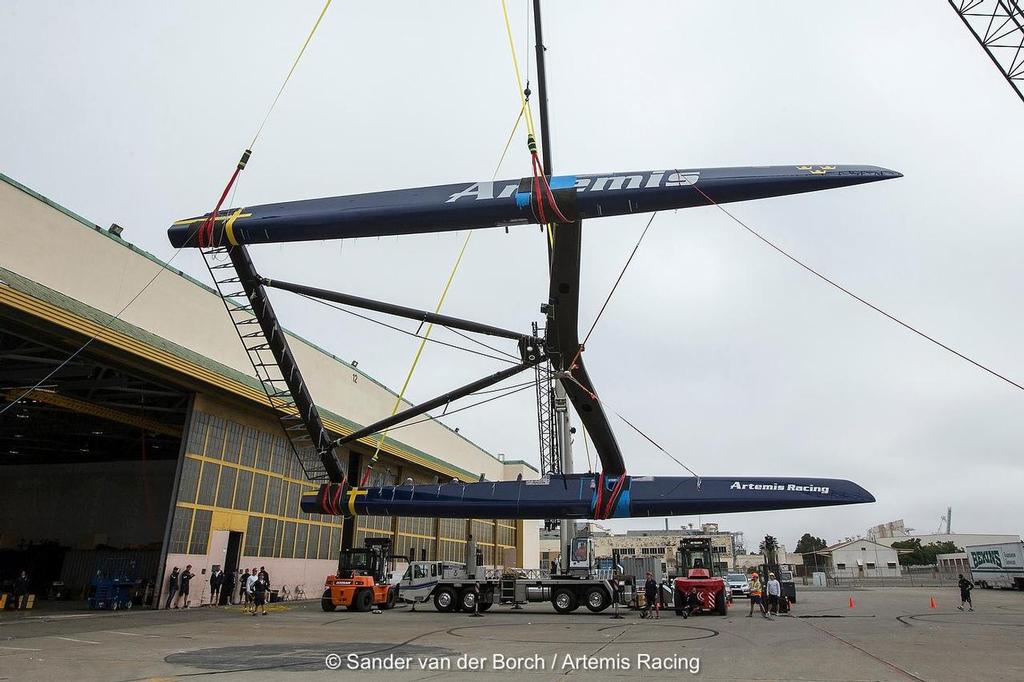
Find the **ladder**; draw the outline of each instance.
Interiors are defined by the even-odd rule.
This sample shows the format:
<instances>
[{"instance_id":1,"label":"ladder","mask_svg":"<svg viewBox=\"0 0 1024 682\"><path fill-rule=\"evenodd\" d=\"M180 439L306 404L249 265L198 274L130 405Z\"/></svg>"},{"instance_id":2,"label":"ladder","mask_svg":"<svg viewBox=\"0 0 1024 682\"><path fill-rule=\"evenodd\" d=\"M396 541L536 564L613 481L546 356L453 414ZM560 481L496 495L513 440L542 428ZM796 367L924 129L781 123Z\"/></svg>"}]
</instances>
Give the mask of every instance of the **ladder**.
<instances>
[{"instance_id":1,"label":"ladder","mask_svg":"<svg viewBox=\"0 0 1024 682\"><path fill-rule=\"evenodd\" d=\"M266 337L230 258L226 246L200 248L206 266L238 336L267 398L268 404L276 414L291 448L308 480L319 482L328 482L329 478L304 421L300 416L295 398L271 350L272 340Z\"/></svg>"}]
</instances>

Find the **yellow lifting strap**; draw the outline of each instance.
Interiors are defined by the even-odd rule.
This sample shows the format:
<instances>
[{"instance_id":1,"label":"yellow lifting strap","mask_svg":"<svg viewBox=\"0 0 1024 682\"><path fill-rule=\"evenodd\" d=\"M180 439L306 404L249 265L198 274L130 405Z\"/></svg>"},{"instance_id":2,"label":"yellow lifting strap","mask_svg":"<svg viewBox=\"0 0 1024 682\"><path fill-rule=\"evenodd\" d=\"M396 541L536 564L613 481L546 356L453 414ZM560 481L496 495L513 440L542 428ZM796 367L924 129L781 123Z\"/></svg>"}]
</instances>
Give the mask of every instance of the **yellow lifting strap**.
<instances>
[{"instance_id":1,"label":"yellow lifting strap","mask_svg":"<svg viewBox=\"0 0 1024 682\"><path fill-rule=\"evenodd\" d=\"M426 344L433 329L433 323L429 323L421 339L413 359L413 361L397 397L392 412L392 416L398 412ZM472 236L473 232L469 231L462 245L434 311L435 313L439 313L444 303ZM377 460L389 430L385 430L378 437L374 453L367 467L362 484L367 485L370 468Z\"/></svg>"}]
</instances>

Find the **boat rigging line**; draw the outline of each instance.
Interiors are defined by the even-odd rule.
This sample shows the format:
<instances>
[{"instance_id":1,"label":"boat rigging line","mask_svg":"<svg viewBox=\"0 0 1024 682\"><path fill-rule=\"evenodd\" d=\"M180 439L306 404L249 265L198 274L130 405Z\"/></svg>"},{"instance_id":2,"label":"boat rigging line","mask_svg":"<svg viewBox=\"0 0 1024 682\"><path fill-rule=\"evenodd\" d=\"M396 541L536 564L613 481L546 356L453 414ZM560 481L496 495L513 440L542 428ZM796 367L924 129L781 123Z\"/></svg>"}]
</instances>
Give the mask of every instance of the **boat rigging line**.
<instances>
[{"instance_id":1,"label":"boat rigging line","mask_svg":"<svg viewBox=\"0 0 1024 682\"><path fill-rule=\"evenodd\" d=\"M735 223L762 242L789 260L819 279L855 300L917 335L1017 389L1024 390L1024 386L1017 382L931 336L860 296L791 254L775 243L751 227L733 213L717 202L695 183L694 189Z\"/></svg>"}]
</instances>

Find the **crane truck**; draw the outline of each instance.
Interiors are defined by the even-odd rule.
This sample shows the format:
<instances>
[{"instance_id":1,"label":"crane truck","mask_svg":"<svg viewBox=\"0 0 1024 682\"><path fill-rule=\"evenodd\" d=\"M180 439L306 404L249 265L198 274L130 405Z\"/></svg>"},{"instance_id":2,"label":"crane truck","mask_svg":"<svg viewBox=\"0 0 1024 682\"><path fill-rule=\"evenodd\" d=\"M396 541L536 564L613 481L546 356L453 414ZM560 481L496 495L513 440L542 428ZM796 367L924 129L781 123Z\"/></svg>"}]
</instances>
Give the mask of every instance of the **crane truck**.
<instances>
[{"instance_id":1,"label":"crane truck","mask_svg":"<svg viewBox=\"0 0 1024 682\"><path fill-rule=\"evenodd\" d=\"M569 573L527 577L526 572L513 569L498 577L487 577L485 570L478 565L475 540L470 535L467 544L465 563L449 561L412 561L399 582L401 599L418 605L431 602L439 613L485 611L497 604L516 605L532 602L550 602L555 611L561 614L571 613L582 606L595 613L607 610L613 603L626 604L632 596L632 579L621 579L614 570L598 570L594 564L592 538L583 536L572 538Z\"/></svg>"}]
</instances>

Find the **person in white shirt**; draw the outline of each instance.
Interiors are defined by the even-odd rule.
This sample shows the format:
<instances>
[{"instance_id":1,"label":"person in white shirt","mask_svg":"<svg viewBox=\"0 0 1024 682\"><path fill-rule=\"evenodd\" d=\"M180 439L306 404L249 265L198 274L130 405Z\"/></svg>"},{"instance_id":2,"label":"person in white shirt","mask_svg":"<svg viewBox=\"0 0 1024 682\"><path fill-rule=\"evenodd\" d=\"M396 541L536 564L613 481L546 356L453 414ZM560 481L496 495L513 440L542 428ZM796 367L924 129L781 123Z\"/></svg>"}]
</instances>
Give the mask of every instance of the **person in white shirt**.
<instances>
[{"instance_id":1,"label":"person in white shirt","mask_svg":"<svg viewBox=\"0 0 1024 682\"><path fill-rule=\"evenodd\" d=\"M254 586L258 579L259 579L255 567L249 575L246 582L245 588L247 595L248 602L254 614L256 610L254 594Z\"/></svg>"},{"instance_id":2,"label":"person in white shirt","mask_svg":"<svg viewBox=\"0 0 1024 682\"><path fill-rule=\"evenodd\" d=\"M769 573L769 579L766 585L766 590L769 602L769 610L771 614L778 614L781 591L781 585L774 573Z\"/></svg>"}]
</instances>

